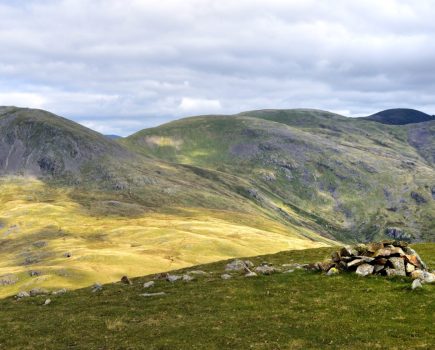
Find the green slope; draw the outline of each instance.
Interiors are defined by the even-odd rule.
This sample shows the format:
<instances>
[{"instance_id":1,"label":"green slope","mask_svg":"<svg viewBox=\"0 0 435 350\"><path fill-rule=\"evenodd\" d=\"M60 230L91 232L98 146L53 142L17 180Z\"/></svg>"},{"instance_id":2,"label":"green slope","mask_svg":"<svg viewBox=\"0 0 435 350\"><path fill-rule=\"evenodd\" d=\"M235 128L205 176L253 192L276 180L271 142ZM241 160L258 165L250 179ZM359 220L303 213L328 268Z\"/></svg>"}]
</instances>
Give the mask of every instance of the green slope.
<instances>
[{"instance_id":1,"label":"green slope","mask_svg":"<svg viewBox=\"0 0 435 350\"><path fill-rule=\"evenodd\" d=\"M42 306L47 297L42 296L15 301L12 297L0 301L0 345L6 349L235 349L365 349L369 348L392 349L433 349L435 345L434 321L435 307L433 295L435 285L424 285L423 290L411 291L409 278L361 277L354 274L344 274L328 277L323 274L297 270L293 272L248 278L235 274L231 280L220 279L226 261L190 268L210 272L190 282L179 281L172 283L157 279L155 286L145 290L141 285L154 277L149 276L133 279L133 285L112 284L104 286L101 292L92 293L90 288L50 297L51 304ZM275 265L314 262L329 256L332 247L297 251L289 251L250 259L256 265L266 261ZM419 244L414 247L431 267L435 266L435 244ZM166 292L164 296L144 297L139 295L145 292Z\"/></svg>"},{"instance_id":2,"label":"green slope","mask_svg":"<svg viewBox=\"0 0 435 350\"><path fill-rule=\"evenodd\" d=\"M137 154L97 133L77 124L44 111L3 107L0 118L0 163L3 174L0 178L0 296L11 295L23 288L39 286L77 288L92 284L96 281L105 282L116 280L125 273L135 276L238 256L255 255L275 252L286 249L298 249L335 244L329 239L320 235L326 235L321 225L289 209L282 209L280 200L273 198L261 201L252 196L251 183L245 179L228 173L191 166L179 165ZM11 276L15 283L2 283Z\"/></svg>"},{"instance_id":3,"label":"green slope","mask_svg":"<svg viewBox=\"0 0 435 350\"><path fill-rule=\"evenodd\" d=\"M340 239L365 241L396 234L405 239L416 240L434 240L435 202L433 197L435 172L432 158L434 151L434 122L404 126L391 126L361 119L348 118L327 112L314 110L263 110L242 113L234 116L208 116L187 118L150 129L145 129L119 142L131 150L144 155L177 163L193 165L234 175L252 184L253 195L260 202L270 198L281 203L283 208L288 208L321 225L325 231Z\"/></svg>"}]
</instances>

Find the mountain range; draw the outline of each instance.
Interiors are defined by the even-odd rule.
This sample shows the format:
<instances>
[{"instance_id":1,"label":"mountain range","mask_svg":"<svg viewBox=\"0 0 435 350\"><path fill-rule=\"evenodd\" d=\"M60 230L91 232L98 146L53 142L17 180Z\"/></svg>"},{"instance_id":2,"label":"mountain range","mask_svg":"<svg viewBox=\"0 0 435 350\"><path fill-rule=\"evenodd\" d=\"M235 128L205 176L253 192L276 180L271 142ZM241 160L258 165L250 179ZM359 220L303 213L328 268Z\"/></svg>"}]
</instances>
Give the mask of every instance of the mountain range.
<instances>
[{"instance_id":1,"label":"mountain range","mask_svg":"<svg viewBox=\"0 0 435 350\"><path fill-rule=\"evenodd\" d=\"M433 241L435 237L435 121L433 117L414 110L397 109L384 111L366 118L350 118L324 111L307 109L250 111L232 115L211 115L186 118L141 131L124 138L107 137L71 121L42 110L8 107L0 107L0 248L0 275L14 274L20 282L3 288L4 295L27 283L69 286L88 285L100 276L101 282L110 281L122 274L141 275L232 257L272 253L282 250L325 246L341 242L364 242L388 237L411 241ZM35 283L31 278L33 273L41 277Z\"/></svg>"}]
</instances>

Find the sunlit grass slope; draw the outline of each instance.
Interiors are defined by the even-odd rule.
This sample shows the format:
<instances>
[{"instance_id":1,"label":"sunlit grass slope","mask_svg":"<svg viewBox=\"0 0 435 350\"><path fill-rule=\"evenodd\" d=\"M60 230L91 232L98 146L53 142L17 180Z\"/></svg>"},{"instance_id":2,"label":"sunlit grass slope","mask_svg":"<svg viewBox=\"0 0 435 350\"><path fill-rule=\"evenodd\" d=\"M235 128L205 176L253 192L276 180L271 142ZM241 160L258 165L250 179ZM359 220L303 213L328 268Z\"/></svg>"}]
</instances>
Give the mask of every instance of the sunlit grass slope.
<instances>
[{"instance_id":1,"label":"sunlit grass slope","mask_svg":"<svg viewBox=\"0 0 435 350\"><path fill-rule=\"evenodd\" d=\"M202 207L181 207L145 208L132 200L128 200L119 193L91 191L73 187L54 186L32 178L9 177L0 179L0 276L12 275L18 278L18 283L0 286L0 297L39 286L54 289L64 287L72 289L89 285L97 281L102 283L117 280L123 275L136 276L239 256L248 256L275 252L283 250L325 246L333 243L308 229L274 220L261 211L213 209ZM36 271L40 276L30 276L30 271Z\"/></svg>"}]
</instances>

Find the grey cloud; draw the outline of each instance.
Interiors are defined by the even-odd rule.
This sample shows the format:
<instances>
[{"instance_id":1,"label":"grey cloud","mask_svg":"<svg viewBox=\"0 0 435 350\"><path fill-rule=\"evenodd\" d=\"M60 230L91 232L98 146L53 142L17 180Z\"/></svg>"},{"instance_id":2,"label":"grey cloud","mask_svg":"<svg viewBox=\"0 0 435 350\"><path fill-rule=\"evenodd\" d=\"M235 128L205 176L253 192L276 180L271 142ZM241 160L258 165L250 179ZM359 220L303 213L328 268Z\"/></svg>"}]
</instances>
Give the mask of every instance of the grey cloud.
<instances>
[{"instance_id":1,"label":"grey cloud","mask_svg":"<svg viewBox=\"0 0 435 350\"><path fill-rule=\"evenodd\" d=\"M325 1L303 0L298 1L258 0L162 0L158 2L134 0L36 0L11 2L0 0L0 103L24 105L47 109L66 116L103 132L125 134L187 115L214 113L232 113L260 108L281 108L308 107L339 111L354 116L372 113L380 109L394 107L413 107L435 114L433 97L435 90L435 28L433 2L422 0L417 2L395 0Z\"/></svg>"}]
</instances>

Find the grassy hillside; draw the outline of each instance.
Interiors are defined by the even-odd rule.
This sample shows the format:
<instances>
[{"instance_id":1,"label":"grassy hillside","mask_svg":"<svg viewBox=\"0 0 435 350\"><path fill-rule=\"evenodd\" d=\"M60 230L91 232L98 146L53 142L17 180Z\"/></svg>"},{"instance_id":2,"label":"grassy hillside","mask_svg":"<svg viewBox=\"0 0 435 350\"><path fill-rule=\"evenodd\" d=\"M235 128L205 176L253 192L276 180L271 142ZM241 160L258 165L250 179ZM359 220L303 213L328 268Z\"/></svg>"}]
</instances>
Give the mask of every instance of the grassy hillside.
<instances>
[{"instance_id":1,"label":"grassy hillside","mask_svg":"<svg viewBox=\"0 0 435 350\"><path fill-rule=\"evenodd\" d=\"M166 124L156 128L146 129L120 141L125 146L144 155L183 164L193 165L234 175L251 183L258 201L267 201L269 197L281 203L281 207L295 211L321 225L324 231L342 240L373 240L390 235L417 241L434 239L435 187L434 181L435 173L433 160L434 148L433 141L435 122L429 122L422 126L391 126L361 119L348 118L327 112L314 110L263 110L243 113L235 116L209 116L188 118Z\"/></svg>"},{"instance_id":2,"label":"grassy hillside","mask_svg":"<svg viewBox=\"0 0 435 350\"><path fill-rule=\"evenodd\" d=\"M141 193L132 194L49 184L33 178L8 177L0 179L0 277L11 275L18 280L14 284L0 285L0 297L16 293L20 290L40 286L54 288L79 288L97 282L108 282L116 280L125 274L136 276L239 256L245 256L276 252L282 250L324 246L333 243L310 230L281 220L242 197L214 189L205 181L198 177L192 177L194 185L179 188L189 189L187 193L163 192L160 184L145 187Z\"/></svg>"},{"instance_id":3,"label":"grassy hillside","mask_svg":"<svg viewBox=\"0 0 435 350\"><path fill-rule=\"evenodd\" d=\"M175 272L179 273L200 269L209 273L190 282L177 281L173 284L159 279L151 289L144 289L141 284L152 279L152 275L133 279L133 285L111 284L104 286L102 291L94 293L88 288L57 296L50 296L52 303L43 307L46 297L42 296L16 301L12 298L1 300L0 326L0 347L7 349L56 349L65 348L88 349L318 349L434 349L435 335L433 324L435 320L434 285L424 285L423 290L411 291L408 278L360 277L354 274L343 274L329 277L319 273L297 270L293 272L247 278L234 272L232 280L220 279L226 261ZM273 255L255 257L251 259L256 265L266 261L275 265L313 262L329 256L333 248L322 248L296 251L288 251ZM413 246L430 266L435 266L435 244L421 244ZM165 292L165 295L150 297L139 296L145 292Z\"/></svg>"}]
</instances>

